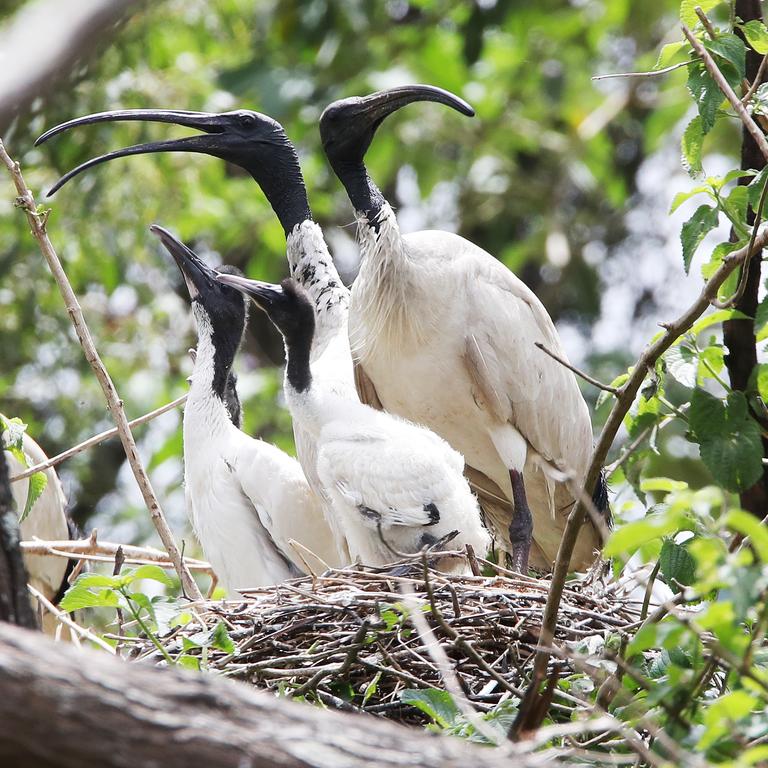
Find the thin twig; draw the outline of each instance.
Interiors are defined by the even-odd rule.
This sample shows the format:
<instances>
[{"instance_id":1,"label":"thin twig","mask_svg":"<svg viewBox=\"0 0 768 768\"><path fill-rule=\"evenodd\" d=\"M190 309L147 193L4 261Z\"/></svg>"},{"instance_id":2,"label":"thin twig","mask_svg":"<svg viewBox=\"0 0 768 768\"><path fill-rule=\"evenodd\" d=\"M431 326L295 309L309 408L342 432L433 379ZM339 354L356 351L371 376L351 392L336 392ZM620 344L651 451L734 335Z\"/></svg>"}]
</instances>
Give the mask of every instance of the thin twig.
<instances>
[{"instance_id":1,"label":"thin twig","mask_svg":"<svg viewBox=\"0 0 768 768\"><path fill-rule=\"evenodd\" d=\"M591 77L591 81L596 81L615 78L639 78L660 76L689 65L691 61L684 61L656 70L637 72L612 73L597 75Z\"/></svg>"},{"instance_id":2,"label":"thin twig","mask_svg":"<svg viewBox=\"0 0 768 768\"><path fill-rule=\"evenodd\" d=\"M699 19L707 32L711 40L715 40L717 37L717 33L711 22L704 12L700 6L696 6L694 10Z\"/></svg>"},{"instance_id":3,"label":"thin twig","mask_svg":"<svg viewBox=\"0 0 768 768\"><path fill-rule=\"evenodd\" d=\"M50 269L65 302L66 308L86 357L98 380L117 428L129 463L155 527L178 573L185 595L194 600L203 600L202 595L183 560L140 457L124 411L123 403L100 357L75 294L53 246L47 234L45 225L47 216L38 211L34 198L23 177L18 163L13 161L0 140L0 157L12 178L18 194L17 205L25 211L31 230Z\"/></svg>"},{"instance_id":4,"label":"thin twig","mask_svg":"<svg viewBox=\"0 0 768 768\"><path fill-rule=\"evenodd\" d=\"M65 611L61 610L52 604L41 592L31 585L27 584L28 590L39 603L60 622L82 637L87 639L113 655L115 655L115 649L99 637L86 628L82 627L72 620Z\"/></svg>"},{"instance_id":5,"label":"thin twig","mask_svg":"<svg viewBox=\"0 0 768 768\"><path fill-rule=\"evenodd\" d=\"M766 53L762 59L755 77L752 83L741 100L744 105L746 106L753 95L762 82L763 76L765 73L766 66L768 65L768 53Z\"/></svg>"},{"instance_id":6,"label":"thin twig","mask_svg":"<svg viewBox=\"0 0 768 768\"><path fill-rule=\"evenodd\" d=\"M559 363L589 383L598 388L618 396L620 389L603 383L586 373L577 368L550 350L540 342L534 342L535 346Z\"/></svg>"},{"instance_id":7,"label":"thin twig","mask_svg":"<svg viewBox=\"0 0 768 768\"><path fill-rule=\"evenodd\" d=\"M763 248L768 241L768 229L763 229L756 238L752 250L746 246L727 255L720 266L704 286L696 300L673 322L666 324L666 331L646 348L634 366L628 379L623 385L593 450L583 487L585 491L594 487L608 452L628 412L648 373L662 354L683 334L690 329L693 324L709 307L711 298L716 295L720 287L732 272L749 257ZM568 517L560 543L553 571L545 609L531 683L544 679L550 654L547 649L552 643L570 560L587 508L579 497Z\"/></svg>"},{"instance_id":8,"label":"thin twig","mask_svg":"<svg viewBox=\"0 0 768 768\"><path fill-rule=\"evenodd\" d=\"M119 434L117 426L97 434L78 444L60 453L26 469L22 472L10 478L11 483L25 479L36 473L57 465L66 460ZM166 404L146 414L128 422L128 426L132 429L153 419L184 403L188 396L187 392L185 394Z\"/></svg>"}]
</instances>

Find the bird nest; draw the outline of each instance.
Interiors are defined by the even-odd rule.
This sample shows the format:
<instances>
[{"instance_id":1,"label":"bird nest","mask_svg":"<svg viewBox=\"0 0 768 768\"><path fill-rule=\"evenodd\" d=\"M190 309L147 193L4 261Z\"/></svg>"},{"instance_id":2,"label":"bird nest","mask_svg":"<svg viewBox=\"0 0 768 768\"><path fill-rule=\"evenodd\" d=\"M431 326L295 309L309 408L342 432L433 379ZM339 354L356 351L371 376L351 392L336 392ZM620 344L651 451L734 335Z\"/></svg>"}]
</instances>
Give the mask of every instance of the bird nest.
<instances>
[{"instance_id":1,"label":"bird nest","mask_svg":"<svg viewBox=\"0 0 768 768\"><path fill-rule=\"evenodd\" d=\"M523 576L474 557L473 570L478 573L478 559L485 575L446 575L413 561L393 571L357 565L246 592L240 601L208 601L199 615L207 630L194 621L158 639L171 658L184 654L198 659L210 670L278 693L320 702L339 709L370 712L404 722L424 722L424 715L405 701L404 690L444 688L445 666L452 667L465 698L480 712L488 711L510 698L516 703L529 679L550 580ZM639 626L639 611L625 598L591 578L568 582L563 593L554 643L560 650L552 663L565 675L578 670L568 657L597 651L610 639ZM131 659L161 659L159 651L148 638L137 638L128 654ZM224 625L230 640L198 648L200 636ZM445 654L435 653L435 643Z\"/></svg>"}]
</instances>

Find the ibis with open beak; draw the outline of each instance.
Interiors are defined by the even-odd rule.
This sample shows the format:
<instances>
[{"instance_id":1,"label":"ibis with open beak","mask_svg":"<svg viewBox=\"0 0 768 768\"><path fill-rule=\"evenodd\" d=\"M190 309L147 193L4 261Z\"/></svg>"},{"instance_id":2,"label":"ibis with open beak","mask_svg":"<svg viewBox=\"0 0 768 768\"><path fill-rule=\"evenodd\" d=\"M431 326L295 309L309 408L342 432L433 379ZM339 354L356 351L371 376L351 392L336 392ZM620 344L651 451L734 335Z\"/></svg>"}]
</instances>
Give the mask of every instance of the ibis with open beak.
<instances>
[{"instance_id":1,"label":"ibis with open beak","mask_svg":"<svg viewBox=\"0 0 768 768\"><path fill-rule=\"evenodd\" d=\"M238 110L219 114L173 110L136 109L105 112L74 119L48 130L36 141L37 145L66 130L94 123L125 120L134 121L171 123L200 131L197 135L177 139L144 143L110 152L87 161L63 176L50 191L51 195L71 179L86 170L107 161L138 154L177 151L207 154L240 166L250 174L262 190L284 228L287 244L287 255L291 273L307 292L315 306L317 321L311 352L312 364L334 390L343 395L353 395L355 390L352 360L349 348L347 323L349 292L340 279L319 226L313 221L306 190L296 151L281 125L269 116L246 110ZM310 485L319 493L323 493L316 471L317 452L315 442L300 419L294 419L294 431L298 457ZM343 533L338 526L328 498L324 497L323 511L336 536L339 561L348 561L349 555Z\"/></svg>"}]
</instances>

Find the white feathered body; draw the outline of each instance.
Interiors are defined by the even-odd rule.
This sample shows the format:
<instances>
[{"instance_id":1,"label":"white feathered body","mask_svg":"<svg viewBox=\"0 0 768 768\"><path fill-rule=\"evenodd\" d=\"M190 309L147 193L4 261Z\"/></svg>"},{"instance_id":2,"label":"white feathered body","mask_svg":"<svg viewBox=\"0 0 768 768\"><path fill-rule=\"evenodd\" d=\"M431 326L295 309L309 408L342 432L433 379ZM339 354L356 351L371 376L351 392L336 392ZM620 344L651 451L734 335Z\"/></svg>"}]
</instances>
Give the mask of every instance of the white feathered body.
<instances>
[{"instance_id":1,"label":"white feathered body","mask_svg":"<svg viewBox=\"0 0 768 768\"><path fill-rule=\"evenodd\" d=\"M351 556L369 564L384 564L397 559L397 552L414 553L456 530L460 533L450 545L461 549L467 543L483 554L489 546L489 537L482 524L477 503L463 474L464 459L436 434L396 417L373 409L354 399L345 398L314 383L308 393L295 393L286 381L286 391L292 414L306 425L316 442L318 477L345 532ZM313 369L313 382L320 381Z\"/></svg>"},{"instance_id":2,"label":"white feathered body","mask_svg":"<svg viewBox=\"0 0 768 768\"><path fill-rule=\"evenodd\" d=\"M561 357L567 358L550 317L535 295L501 263L471 242L448 232L426 231L400 236L393 212L385 205L378 235L364 221L360 224L362 263L351 297L349 324L353 353L384 409L431 428L465 456L468 476L479 493L485 516L503 550L511 551L508 529L513 509L509 457L523 456L525 489L534 520L531 566L551 569L574 496L543 470L542 461L556 468L572 471L577 479L584 476L593 443L588 409L572 373L533 345L536 340ZM590 524L583 527L571 567L583 567L591 563L599 541Z\"/></svg>"},{"instance_id":3,"label":"white feathered body","mask_svg":"<svg viewBox=\"0 0 768 768\"><path fill-rule=\"evenodd\" d=\"M338 565L335 545L316 496L311 490L297 461L269 443L248 436L232 424L223 402L212 393L210 385L213 375L213 354L204 326L205 318L196 314L200 338L189 398L184 413L184 470L187 507L196 534L208 559L228 591L273 584L300 575L306 568L288 540L297 540L329 565ZM310 566L322 570L322 566L305 555Z\"/></svg>"}]
</instances>

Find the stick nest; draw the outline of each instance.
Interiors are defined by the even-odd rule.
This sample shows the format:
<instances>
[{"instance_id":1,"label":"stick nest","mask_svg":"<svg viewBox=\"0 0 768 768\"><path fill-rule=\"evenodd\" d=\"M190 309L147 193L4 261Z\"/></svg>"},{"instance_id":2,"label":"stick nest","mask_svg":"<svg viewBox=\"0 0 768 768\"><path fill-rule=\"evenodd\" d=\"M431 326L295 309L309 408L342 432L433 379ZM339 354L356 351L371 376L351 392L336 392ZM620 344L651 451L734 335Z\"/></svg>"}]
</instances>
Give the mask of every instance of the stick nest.
<instances>
[{"instance_id":1,"label":"stick nest","mask_svg":"<svg viewBox=\"0 0 768 768\"><path fill-rule=\"evenodd\" d=\"M223 622L235 647L232 652L209 646L203 650L184 640L200 638L201 627L195 620L159 639L172 658L184 653L199 657L203 666L226 676L295 697L304 697L336 708L370 712L408 723L424 723L424 715L400 699L404 689L444 688L442 673L427 647L432 639L421 635L409 618L411 610L421 610L456 672L465 696L479 712L488 711L511 697L519 698L529 679L550 579L525 577L482 560L485 570L494 569L492 576L448 575L425 569L419 561L398 567L410 574L393 576L391 570L357 565L246 592L246 597L235 601L208 601L199 615L210 631ZM555 643L565 655L599 651L639 625L639 607L594 578L568 582L562 598ZM131 644L129 658L160 660L160 654L149 639L141 637ZM563 676L577 671L566 658L550 662Z\"/></svg>"}]
</instances>

